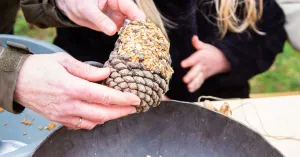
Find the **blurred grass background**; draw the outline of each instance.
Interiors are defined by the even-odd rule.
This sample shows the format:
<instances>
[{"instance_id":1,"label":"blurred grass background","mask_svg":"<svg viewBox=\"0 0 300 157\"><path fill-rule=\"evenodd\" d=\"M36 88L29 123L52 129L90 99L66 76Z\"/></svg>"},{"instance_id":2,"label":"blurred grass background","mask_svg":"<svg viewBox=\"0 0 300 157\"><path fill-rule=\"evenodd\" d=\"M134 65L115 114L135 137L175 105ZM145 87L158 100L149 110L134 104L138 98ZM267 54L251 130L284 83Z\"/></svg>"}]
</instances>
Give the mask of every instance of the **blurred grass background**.
<instances>
[{"instance_id":1,"label":"blurred grass background","mask_svg":"<svg viewBox=\"0 0 300 157\"><path fill-rule=\"evenodd\" d=\"M272 67L266 72L257 76L250 80L251 88L251 93L263 93L284 92L299 91L300 73L300 53L296 52L287 42L284 48L284 52L277 56L276 60ZM25 36L47 41L52 42L56 34L55 29L51 28L47 29L40 29L27 23L21 11L17 15L16 23L14 29L15 34L18 35Z\"/></svg>"}]
</instances>

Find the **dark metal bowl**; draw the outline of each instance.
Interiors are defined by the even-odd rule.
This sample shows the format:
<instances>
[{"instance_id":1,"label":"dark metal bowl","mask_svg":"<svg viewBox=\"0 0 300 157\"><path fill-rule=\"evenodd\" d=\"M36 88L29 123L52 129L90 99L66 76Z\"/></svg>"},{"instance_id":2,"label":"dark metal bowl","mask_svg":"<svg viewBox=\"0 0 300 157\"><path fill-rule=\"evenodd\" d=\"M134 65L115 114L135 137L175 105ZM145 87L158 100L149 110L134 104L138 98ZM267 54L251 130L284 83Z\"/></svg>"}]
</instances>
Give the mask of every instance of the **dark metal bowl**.
<instances>
[{"instance_id":1,"label":"dark metal bowl","mask_svg":"<svg viewBox=\"0 0 300 157\"><path fill-rule=\"evenodd\" d=\"M94 130L90 131L81 130L79 131L73 131L63 127L59 129L47 138L38 148L33 155L33 157L93 157L97 156L102 157L144 157L149 154L152 157L252 157L282 157L283 155L266 141L261 135L241 124L223 115L189 103L174 101L163 101L159 107L151 109L149 112L132 115L116 120L110 121L102 125L97 126Z\"/></svg>"}]
</instances>

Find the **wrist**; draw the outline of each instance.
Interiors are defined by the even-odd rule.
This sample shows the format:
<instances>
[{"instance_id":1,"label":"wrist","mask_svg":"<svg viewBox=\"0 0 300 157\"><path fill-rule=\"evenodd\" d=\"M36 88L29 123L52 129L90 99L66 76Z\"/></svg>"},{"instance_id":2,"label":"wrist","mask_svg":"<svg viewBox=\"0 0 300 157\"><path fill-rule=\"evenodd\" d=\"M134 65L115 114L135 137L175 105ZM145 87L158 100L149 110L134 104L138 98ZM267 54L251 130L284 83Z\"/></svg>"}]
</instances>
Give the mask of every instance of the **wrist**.
<instances>
[{"instance_id":1,"label":"wrist","mask_svg":"<svg viewBox=\"0 0 300 157\"><path fill-rule=\"evenodd\" d=\"M205 79L212 77L212 76L224 73L230 72L231 68L231 64L230 63L221 51L219 51L219 52L216 56L215 54L215 59L217 59L213 62L215 63L210 64L209 67L204 68L203 73ZM208 66L207 64L206 66Z\"/></svg>"},{"instance_id":2,"label":"wrist","mask_svg":"<svg viewBox=\"0 0 300 157\"><path fill-rule=\"evenodd\" d=\"M221 66L219 70L219 73L225 73L230 72L231 68L231 64L230 63L225 57L226 56L224 56Z\"/></svg>"},{"instance_id":3,"label":"wrist","mask_svg":"<svg viewBox=\"0 0 300 157\"><path fill-rule=\"evenodd\" d=\"M216 66L217 70L216 69L216 74L225 73L229 72L231 69L231 65L230 63L225 56L223 52L219 49L218 50L219 61L218 64L220 66Z\"/></svg>"}]
</instances>

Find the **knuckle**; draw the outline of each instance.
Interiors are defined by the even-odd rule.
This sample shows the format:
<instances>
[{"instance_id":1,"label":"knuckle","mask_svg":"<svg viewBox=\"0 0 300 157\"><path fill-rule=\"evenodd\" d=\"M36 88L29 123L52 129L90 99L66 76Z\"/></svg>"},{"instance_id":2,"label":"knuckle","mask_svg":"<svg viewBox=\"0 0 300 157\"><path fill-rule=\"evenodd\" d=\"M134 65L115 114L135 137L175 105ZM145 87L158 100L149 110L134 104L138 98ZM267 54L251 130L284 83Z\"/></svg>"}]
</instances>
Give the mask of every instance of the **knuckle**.
<instances>
[{"instance_id":1,"label":"knuckle","mask_svg":"<svg viewBox=\"0 0 300 157\"><path fill-rule=\"evenodd\" d=\"M91 130L95 128L97 124L94 123L92 124L86 129Z\"/></svg>"},{"instance_id":2,"label":"knuckle","mask_svg":"<svg viewBox=\"0 0 300 157\"><path fill-rule=\"evenodd\" d=\"M75 112L77 112L77 106L75 104L71 103L69 104L67 104L62 106L60 111L61 113L59 114L64 115L70 115Z\"/></svg>"},{"instance_id":3,"label":"knuckle","mask_svg":"<svg viewBox=\"0 0 300 157\"><path fill-rule=\"evenodd\" d=\"M103 93L101 97L100 98L100 99L102 103L102 104L107 105L111 103L111 99L113 99L110 97L112 96L107 93Z\"/></svg>"},{"instance_id":4,"label":"knuckle","mask_svg":"<svg viewBox=\"0 0 300 157\"><path fill-rule=\"evenodd\" d=\"M68 59L69 55L67 53L63 52L58 52L54 54L56 58L61 59L63 60Z\"/></svg>"},{"instance_id":5,"label":"knuckle","mask_svg":"<svg viewBox=\"0 0 300 157\"><path fill-rule=\"evenodd\" d=\"M107 19L106 17L102 15L103 16L98 16L95 20L95 21L98 26L102 26L105 22Z\"/></svg>"},{"instance_id":6,"label":"knuckle","mask_svg":"<svg viewBox=\"0 0 300 157\"><path fill-rule=\"evenodd\" d=\"M58 120L58 116L54 115L50 115L46 116L47 119L51 121L57 121Z\"/></svg>"},{"instance_id":7,"label":"knuckle","mask_svg":"<svg viewBox=\"0 0 300 157\"><path fill-rule=\"evenodd\" d=\"M108 120L107 116L103 115L101 116L99 116L98 123L101 124L105 123L107 120L108 122Z\"/></svg>"},{"instance_id":8,"label":"knuckle","mask_svg":"<svg viewBox=\"0 0 300 157\"><path fill-rule=\"evenodd\" d=\"M78 11L74 11L80 14L84 14L88 11L89 7L85 4L87 3L78 3L80 4L76 5L76 10Z\"/></svg>"},{"instance_id":9,"label":"knuckle","mask_svg":"<svg viewBox=\"0 0 300 157\"><path fill-rule=\"evenodd\" d=\"M80 86L75 82L77 82L79 81L75 78L77 77L71 77L71 78L64 82L63 86L62 84L62 89L61 89L63 94L68 97L68 99L72 100L78 96L78 93L82 92L83 93L85 89Z\"/></svg>"}]
</instances>

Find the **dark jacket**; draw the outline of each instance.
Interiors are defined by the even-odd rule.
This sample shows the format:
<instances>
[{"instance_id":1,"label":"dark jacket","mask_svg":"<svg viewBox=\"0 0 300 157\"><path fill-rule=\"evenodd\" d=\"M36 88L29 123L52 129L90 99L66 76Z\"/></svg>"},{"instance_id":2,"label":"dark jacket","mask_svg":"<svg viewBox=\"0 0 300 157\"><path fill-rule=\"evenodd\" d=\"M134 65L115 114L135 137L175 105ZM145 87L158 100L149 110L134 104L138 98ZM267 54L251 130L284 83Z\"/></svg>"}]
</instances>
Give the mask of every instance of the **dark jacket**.
<instances>
[{"instance_id":1,"label":"dark jacket","mask_svg":"<svg viewBox=\"0 0 300 157\"><path fill-rule=\"evenodd\" d=\"M167 96L173 99L188 101L197 101L197 98L202 95L208 95L226 98L248 98L250 92L248 80L256 75L266 71L272 64L277 54L281 52L287 37L284 28L285 17L282 10L274 0L264 0L264 13L262 19L258 23L258 28L267 34L264 36L259 35L249 30L239 34L235 33L228 33L222 41L219 37L218 30L216 24L214 6L209 3L205 0L200 1L197 5L191 0L154 0L161 13L172 21L178 24L177 28L169 30L169 35L171 42L171 55L175 72L170 84L170 89ZM112 50L118 35L109 37L102 33L85 28L79 27L71 22L58 11L53 0L48 0L48 4L42 4L37 0L23 0L22 8L25 12L25 15L28 21L41 27L57 26L57 36L54 43L62 48L79 60L84 61L92 60L104 63L108 58L109 54ZM182 79L189 69L184 69L180 67L180 62L195 52L190 40L194 34L197 34L201 40L210 44L214 45L222 51L231 64L231 70L229 73L216 75L206 80L202 87L194 93L189 93L185 84ZM39 11L29 10L33 6L33 2L35 7ZM48 10L42 10L37 8L45 8ZM52 10L56 10L55 14Z\"/></svg>"},{"instance_id":2,"label":"dark jacket","mask_svg":"<svg viewBox=\"0 0 300 157\"><path fill-rule=\"evenodd\" d=\"M0 17L1 21L0 26L0 33L3 34L12 34L13 32L13 28L15 21L17 12L19 8L19 6L20 0L0 0Z\"/></svg>"}]
</instances>

